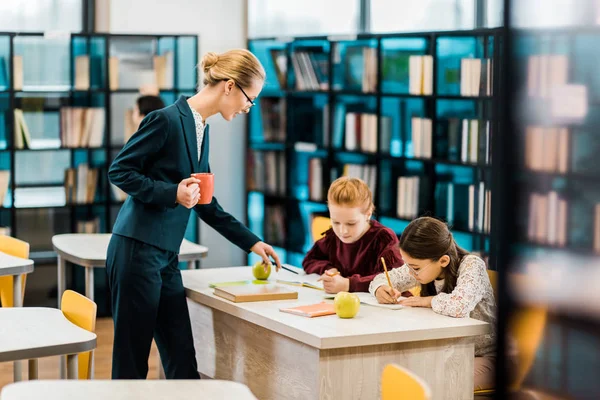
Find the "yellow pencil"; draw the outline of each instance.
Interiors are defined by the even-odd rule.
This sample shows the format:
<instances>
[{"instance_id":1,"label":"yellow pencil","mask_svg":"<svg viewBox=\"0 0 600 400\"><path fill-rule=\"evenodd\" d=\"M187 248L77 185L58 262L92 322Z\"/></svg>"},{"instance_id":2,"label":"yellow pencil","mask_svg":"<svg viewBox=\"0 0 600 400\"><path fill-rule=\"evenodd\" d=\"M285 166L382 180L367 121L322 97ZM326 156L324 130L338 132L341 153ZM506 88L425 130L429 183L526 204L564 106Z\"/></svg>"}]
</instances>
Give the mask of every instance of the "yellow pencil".
<instances>
[{"instance_id":1,"label":"yellow pencil","mask_svg":"<svg viewBox=\"0 0 600 400\"><path fill-rule=\"evenodd\" d=\"M381 259L384 269L385 273L388 283L389 287L392 288L393 288L388 272L385 262L384 258L382 256Z\"/></svg>"}]
</instances>

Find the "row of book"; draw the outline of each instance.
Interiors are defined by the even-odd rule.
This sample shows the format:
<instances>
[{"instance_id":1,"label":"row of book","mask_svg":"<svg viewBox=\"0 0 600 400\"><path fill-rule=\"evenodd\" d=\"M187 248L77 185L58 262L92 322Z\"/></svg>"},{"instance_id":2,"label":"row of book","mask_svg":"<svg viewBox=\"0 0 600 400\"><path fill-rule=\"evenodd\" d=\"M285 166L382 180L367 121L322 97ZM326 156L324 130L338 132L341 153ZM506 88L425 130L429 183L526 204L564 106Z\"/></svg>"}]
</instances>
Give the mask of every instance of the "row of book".
<instances>
[{"instance_id":1,"label":"row of book","mask_svg":"<svg viewBox=\"0 0 600 400\"><path fill-rule=\"evenodd\" d=\"M564 127L558 128L554 127L534 126L527 126L525 132L525 147L524 160L526 168L534 171L555 172L564 173L568 172L569 154L569 129Z\"/></svg>"},{"instance_id":2,"label":"row of book","mask_svg":"<svg viewBox=\"0 0 600 400\"><path fill-rule=\"evenodd\" d=\"M60 112L61 134L61 139L62 147L75 148L83 147L84 148L94 148L101 147L103 143L104 134L106 119L105 109L98 107L88 108L90 107L61 107Z\"/></svg>"},{"instance_id":3,"label":"row of book","mask_svg":"<svg viewBox=\"0 0 600 400\"><path fill-rule=\"evenodd\" d=\"M374 165L348 164L344 164L342 175L350 177L358 178L364 181L374 195L377 193L377 167Z\"/></svg>"},{"instance_id":4,"label":"row of book","mask_svg":"<svg viewBox=\"0 0 600 400\"><path fill-rule=\"evenodd\" d=\"M284 244L286 236L286 225L285 227L286 216L285 207L282 205L269 205L265 207L264 213L265 211L264 220L265 218L264 232L265 240L269 243L280 246Z\"/></svg>"},{"instance_id":5,"label":"row of book","mask_svg":"<svg viewBox=\"0 0 600 400\"><path fill-rule=\"evenodd\" d=\"M292 67L294 71L297 90L326 90L329 88L328 77L328 56L326 52L306 51L298 51L291 54Z\"/></svg>"},{"instance_id":6,"label":"row of book","mask_svg":"<svg viewBox=\"0 0 600 400\"><path fill-rule=\"evenodd\" d=\"M550 191L547 193L531 193L529 196L529 207L527 231L527 237L530 242L553 245L563 247L567 245L567 235L568 227L567 223L568 215L568 203L566 199L559 198L559 194L555 191Z\"/></svg>"},{"instance_id":7,"label":"row of book","mask_svg":"<svg viewBox=\"0 0 600 400\"><path fill-rule=\"evenodd\" d=\"M347 86L352 88L359 87L362 92L376 92L377 88L377 48L359 46L346 46L344 62L344 80ZM340 46L338 48L335 61L339 61ZM333 89L341 89L338 86Z\"/></svg>"},{"instance_id":8,"label":"row of book","mask_svg":"<svg viewBox=\"0 0 600 400\"><path fill-rule=\"evenodd\" d=\"M87 234L96 233L100 233L100 220L99 216L89 220L78 220L76 223L76 232L79 233L89 233Z\"/></svg>"},{"instance_id":9,"label":"row of book","mask_svg":"<svg viewBox=\"0 0 600 400\"><path fill-rule=\"evenodd\" d=\"M476 164L489 164L492 162L491 131L491 123L489 120L449 118L445 125L447 137L443 137L444 133L442 133L442 142L438 143L438 147L447 151L446 158L451 161ZM447 143L444 143L444 139L447 139Z\"/></svg>"},{"instance_id":10,"label":"row of book","mask_svg":"<svg viewBox=\"0 0 600 400\"><path fill-rule=\"evenodd\" d=\"M255 190L284 196L286 192L286 170L285 153L281 152L269 151L264 152L248 150L246 172L247 170L247 188L251 191Z\"/></svg>"},{"instance_id":11,"label":"row of book","mask_svg":"<svg viewBox=\"0 0 600 400\"><path fill-rule=\"evenodd\" d=\"M409 94L418 95L433 95L433 57L430 55L411 55L409 58Z\"/></svg>"},{"instance_id":12,"label":"row of book","mask_svg":"<svg viewBox=\"0 0 600 400\"><path fill-rule=\"evenodd\" d=\"M96 191L98 184L98 177L99 171L95 168L90 168L87 163L83 163L74 168L69 168L65 170L64 187L66 204L89 204L93 203L96 196Z\"/></svg>"},{"instance_id":13,"label":"row of book","mask_svg":"<svg viewBox=\"0 0 600 400\"><path fill-rule=\"evenodd\" d=\"M284 142L286 139L287 124L286 120L287 112L287 103L285 98L266 98L264 97L260 99L260 105L263 139L266 141Z\"/></svg>"},{"instance_id":14,"label":"row of book","mask_svg":"<svg viewBox=\"0 0 600 400\"><path fill-rule=\"evenodd\" d=\"M563 54L547 54L543 55L532 55L528 57L527 64L527 92L529 97L537 97L547 99L551 97L554 89L563 85L567 84L569 72L569 63L568 56Z\"/></svg>"},{"instance_id":15,"label":"row of book","mask_svg":"<svg viewBox=\"0 0 600 400\"><path fill-rule=\"evenodd\" d=\"M493 74L492 59L464 58L461 61L461 67L460 74L461 78L460 85L460 92L462 96L491 96L493 93Z\"/></svg>"},{"instance_id":16,"label":"row of book","mask_svg":"<svg viewBox=\"0 0 600 400\"><path fill-rule=\"evenodd\" d=\"M359 150L368 153L376 153L378 149L378 131L377 127L378 123L377 115L375 114L348 112L345 117L345 149L351 151ZM386 132L390 131L390 127L391 120L386 117L382 117L382 132Z\"/></svg>"},{"instance_id":17,"label":"row of book","mask_svg":"<svg viewBox=\"0 0 600 400\"><path fill-rule=\"evenodd\" d=\"M436 207L436 215L440 216L444 216L450 226L465 227L472 232L478 232L486 234L490 234L491 224L491 190L487 188L484 182L480 182L477 184L466 184L450 182L438 182L435 189Z\"/></svg>"},{"instance_id":18,"label":"row of book","mask_svg":"<svg viewBox=\"0 0 600 400\"><path fill-rule=\"evenodd\" d=\"M320 202L324 200L324 186L323 163L324 159L318 158L311 158L309 161L308 186L309 194L309 198L314 201Z\"/></svg>"}]
</instances>

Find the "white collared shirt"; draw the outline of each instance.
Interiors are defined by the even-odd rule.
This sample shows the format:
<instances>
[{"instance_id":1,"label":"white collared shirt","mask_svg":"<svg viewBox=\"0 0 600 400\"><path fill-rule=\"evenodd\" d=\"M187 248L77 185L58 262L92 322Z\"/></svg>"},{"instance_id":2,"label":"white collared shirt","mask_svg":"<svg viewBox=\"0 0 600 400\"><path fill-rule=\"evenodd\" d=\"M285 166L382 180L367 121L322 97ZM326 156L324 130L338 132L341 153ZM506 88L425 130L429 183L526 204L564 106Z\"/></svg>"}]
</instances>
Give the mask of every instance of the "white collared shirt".
<instances>
[{"instance_id":1,"label":"white collared shirt","mask_svg":"<svg viewBox=\"0 0 600 400\"><path fill-rule=\"evenodd\" d=\"M202 116L194 109L190 106L191 111L195 121L196 132L197 138L197 142L198 160L200 160L201 153L202 147L202 143L204 134L205 126ZM189 102L188 105L189 107Z\"/></svg>"}]
</instances>

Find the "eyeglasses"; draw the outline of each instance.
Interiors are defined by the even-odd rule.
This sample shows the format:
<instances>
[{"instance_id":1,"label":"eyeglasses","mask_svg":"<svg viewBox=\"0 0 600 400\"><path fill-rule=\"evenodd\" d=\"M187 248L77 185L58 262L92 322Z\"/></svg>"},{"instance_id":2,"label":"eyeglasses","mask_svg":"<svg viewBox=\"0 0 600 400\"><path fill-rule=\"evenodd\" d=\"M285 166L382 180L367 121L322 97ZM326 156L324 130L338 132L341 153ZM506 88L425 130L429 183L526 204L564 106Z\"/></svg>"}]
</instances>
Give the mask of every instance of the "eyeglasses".
<instances>
[{"instance_id":1,"label":"eyeglasses","mask_svg":"<svg viewBox=\"0 0 600 400\"><path fill-rule=\"evenodd\" d=\"M254 101L250 99L250 98L246 93L241 86L236 83L235 83L247 99L247 101L250 103L250 107L249 105L248 110L253 106L255 106L256 105Z\"/></svg>"},{"instance_id":2,"label":"eyeglasses","mask_svg":"<svg viewBox=\"0 0 600 400\"><path fill-rule=\"evenodd\" d=\"M433 264L431 263L423 267L418 270L416 270L411 267L407 264L405 264L408 268L410 272L411 273L415 276L418 276L420 272L421 272L431 265Z\"/></svg>"}]
</instances>

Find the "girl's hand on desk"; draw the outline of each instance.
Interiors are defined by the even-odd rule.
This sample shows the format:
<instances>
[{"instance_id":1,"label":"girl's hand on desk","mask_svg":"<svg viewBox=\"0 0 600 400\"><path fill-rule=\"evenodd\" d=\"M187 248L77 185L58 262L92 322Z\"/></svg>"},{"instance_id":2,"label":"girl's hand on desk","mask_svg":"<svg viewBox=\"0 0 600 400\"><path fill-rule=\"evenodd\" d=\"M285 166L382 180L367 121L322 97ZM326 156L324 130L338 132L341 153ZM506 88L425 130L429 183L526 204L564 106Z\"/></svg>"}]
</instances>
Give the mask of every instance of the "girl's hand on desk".
<instances>
[{"instance_id":1,"label":"girl's hand on desk","mask_svg":"<svg viewBox=\"0 0 600 400\"><path fill-rule=\"evenodd\" d=\"M343 277L338 273L332 276L326 271L319 280L323 282L323 286L326 293L336 294L340 292L349 290L349 279Z\"/></svg>"},{"instance_id":2,"label":"girl's hand on desk","mask_svg":"<svg viewBox=\"0 0 600 400\"><path fill-rule=\"evenodd\" d=\"M416 307L420 307L431 308L431 303L434 296L421 297L419 296L414 296L412 297L399 299L398 303L405 306Z\"/></svg>"},{"instance_id":3,"label":"girl's hand on desk","mask_svg":"<svg viewBox=\"0 0 600 400\"><path fill-rule=\"evenodd\" d=\"M386 285L382 285L375 291L375 296L379 303L384 304L396 304L399 296L400 298L401 293L395 289L391 288Z\"/></svg>"},{"instance_id":4,"label":"girl's hand on desk","mask_svg":"<svg viewBox=\"0 0 600 400\"><path fill-rule=\"evenodd\" d=\"M276 265L276 269L277 273L281 268L281 264L279 258L277 254L271 246L261 241L256 243L250 250L262 258L266 269L266 265L273 265L269 257L272 256L275 261Z\"/></svg>"}]
</instances>

